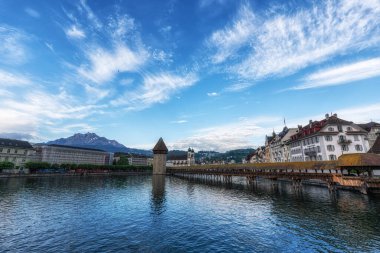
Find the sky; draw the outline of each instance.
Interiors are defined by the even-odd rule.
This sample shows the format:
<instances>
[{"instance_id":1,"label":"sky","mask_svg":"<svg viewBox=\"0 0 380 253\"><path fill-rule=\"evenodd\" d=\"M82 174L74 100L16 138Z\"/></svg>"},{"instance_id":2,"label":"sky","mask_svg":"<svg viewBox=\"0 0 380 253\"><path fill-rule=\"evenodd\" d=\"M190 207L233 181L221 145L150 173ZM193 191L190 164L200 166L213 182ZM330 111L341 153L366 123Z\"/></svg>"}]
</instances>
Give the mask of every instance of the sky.
<instances>
[{"instance_id":1,"label":"sky","mask_svg":"<svg viewBox=\"0 0 380 253\"><path fill-rule=\"evenodd\" d=\"M141 0L137 1L109 0L48 1L0 0L0 133L37 142L71 136L75 133L94 132L109 139L114 139L129 147L151 149L159 137L163 137L169 148L224 151L233 149L262 146L266 135L281 131L285 123L289 128L307 124L311 120L321 120L326 113L337 113L338 117L358 123L380 120L380 0L321 1L199 0L186 1L174 0Z\"/></svg>"}]
</instances>

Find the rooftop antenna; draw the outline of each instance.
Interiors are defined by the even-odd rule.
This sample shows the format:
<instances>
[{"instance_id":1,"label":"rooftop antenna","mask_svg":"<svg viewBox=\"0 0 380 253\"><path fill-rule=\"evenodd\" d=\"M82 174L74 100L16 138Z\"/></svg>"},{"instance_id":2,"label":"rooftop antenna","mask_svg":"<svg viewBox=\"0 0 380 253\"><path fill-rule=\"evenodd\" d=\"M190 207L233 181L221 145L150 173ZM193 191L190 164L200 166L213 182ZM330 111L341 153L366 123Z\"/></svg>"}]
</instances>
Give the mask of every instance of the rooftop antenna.
<instances>
[{"instance_id":1,"label":"rooftop antenna","mask_svg":"<svg viewBox=\"0 0 380 253\"><path fill-rule=\"evenodd\" d=\"M284 116L284 125L286 128L286 120Z\"/></svg>"}]
</instances>

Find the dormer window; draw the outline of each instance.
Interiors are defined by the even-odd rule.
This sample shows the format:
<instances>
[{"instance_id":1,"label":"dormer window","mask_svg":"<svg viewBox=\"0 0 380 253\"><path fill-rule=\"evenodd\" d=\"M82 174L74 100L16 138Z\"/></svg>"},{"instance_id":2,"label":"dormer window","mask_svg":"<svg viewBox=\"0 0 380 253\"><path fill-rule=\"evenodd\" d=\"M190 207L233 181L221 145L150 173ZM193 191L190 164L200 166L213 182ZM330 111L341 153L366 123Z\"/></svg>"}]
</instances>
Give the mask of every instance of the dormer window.
<instances>
[{"instance_id":1,"label":"dormer window","mask_svg":"<svg viewBox=\"0 0 380 253\"><path fill-rule=\"evenodd\" d=\"M334 129L333 127L329 127L328 130L329 131L331 132L335 130Z\"/></svg>"},{"instance_id":2,"label":"dormer window","mask_svg":"<svg viewBox=\"0 0 380 253\"><path fill-rule=\"evenodd\" d=\"M352 128L351 127L347 127L347 131L352 131Z\"/></svg>"}]
</instances>

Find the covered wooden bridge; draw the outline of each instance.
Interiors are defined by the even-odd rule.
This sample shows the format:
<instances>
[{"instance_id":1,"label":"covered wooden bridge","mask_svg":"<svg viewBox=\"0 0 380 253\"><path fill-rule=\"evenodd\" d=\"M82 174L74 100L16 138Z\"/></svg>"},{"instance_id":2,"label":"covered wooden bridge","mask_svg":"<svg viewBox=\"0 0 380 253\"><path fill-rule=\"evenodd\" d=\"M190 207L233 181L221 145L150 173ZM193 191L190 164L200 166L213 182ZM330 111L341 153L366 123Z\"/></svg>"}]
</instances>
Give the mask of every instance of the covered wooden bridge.
<instances>
[{"instance_id":1,"label":"covered wooden bridge","mask_svg":"<svg viewBox=\"0 0 380 253\"><path fill-rule=\"evenodd\" d=\"M355 188L366 194L368 190L380 190L380 155L372 154L348 154L340 156L337 161L320 161L298 162L272 163L239 164L217 165L199 165L183 167L171 167L167 168L167 173L173 175L196 178L205 178L230 183L233 176L241 176L246 177L248 183L251 184L259 177L275 180L280 179L290 179L295 186L299 187L304 180L319 180L325 182L329 189L334 190L339 186Z\"/></svg>"}]
</instances>

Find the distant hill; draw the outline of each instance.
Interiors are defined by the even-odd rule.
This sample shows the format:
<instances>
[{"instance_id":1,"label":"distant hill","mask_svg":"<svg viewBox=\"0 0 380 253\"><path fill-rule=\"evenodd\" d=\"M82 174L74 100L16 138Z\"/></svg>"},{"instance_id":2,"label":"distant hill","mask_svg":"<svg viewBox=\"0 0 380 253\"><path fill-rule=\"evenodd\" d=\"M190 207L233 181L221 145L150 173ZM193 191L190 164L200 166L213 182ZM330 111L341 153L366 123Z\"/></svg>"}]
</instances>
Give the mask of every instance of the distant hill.
<instances>
[{"instance_id":1,"label":"distant hill","mask_svg":"<svg viewBox=\"0 0 380 253\"><path fill-rule=\"evenodd\" d=\"M242 160L244 158L249 154L255 150L251 148L246 148L248 149L241 149L231 150L224 153L222 153L211 151L199 151L195 156L197 161L202 162L210 163L211 162L218 162L223 161L228 162L232 160L233 160L239 164Z\"/></svg>"},{"instance_id":2,"label":"distant hill","mask_svg":"<svg viewBox=\"0 0 380 253\"><path fill-rule=\"evenodd\" d=\"M74 134L74 135L67 138L62 138L52 141L47 142L46 144L54 144L72 146L88 148L92 148L104 150L110 152L119 152L137 154L145 155L150 156L152 155L152 151L148 150L143 150L139 149L129 148L119 143L115 140L110 140L104 137L100 137L94 133L87 133L83 134L79 133Z\"/></svg>"}]
</instances>

